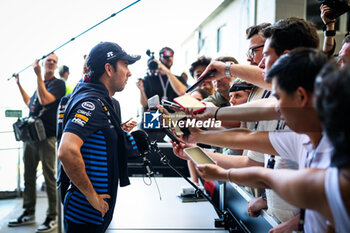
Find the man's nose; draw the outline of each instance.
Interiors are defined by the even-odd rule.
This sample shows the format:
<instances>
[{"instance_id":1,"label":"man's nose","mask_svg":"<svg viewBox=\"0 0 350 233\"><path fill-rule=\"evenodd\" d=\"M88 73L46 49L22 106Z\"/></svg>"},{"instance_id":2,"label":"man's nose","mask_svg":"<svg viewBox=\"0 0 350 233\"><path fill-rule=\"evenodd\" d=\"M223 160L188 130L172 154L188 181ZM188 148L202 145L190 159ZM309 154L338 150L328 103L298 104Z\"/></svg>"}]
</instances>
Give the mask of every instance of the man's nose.
<instances>
[{"instance_id":1,"label":"man's nose","mask_svg":"<svg viewBox=\"0 0 350 233\"><path fill-rule=\"evenodd\" d=\"M264 69L265 69L265 58L264 56L258 65L259 68Z\"/></svg>"}]
</instances>

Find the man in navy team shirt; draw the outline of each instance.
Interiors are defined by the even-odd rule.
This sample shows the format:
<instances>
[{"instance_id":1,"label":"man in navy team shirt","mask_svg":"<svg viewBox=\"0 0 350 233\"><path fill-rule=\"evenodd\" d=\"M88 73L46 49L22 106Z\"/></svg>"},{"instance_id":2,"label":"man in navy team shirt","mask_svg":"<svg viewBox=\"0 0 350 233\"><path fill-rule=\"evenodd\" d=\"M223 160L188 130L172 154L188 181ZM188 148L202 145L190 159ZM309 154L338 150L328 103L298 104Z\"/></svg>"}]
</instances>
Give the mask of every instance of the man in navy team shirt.
<instances>
[{"instance_id":1,"label":"man in navy team shirt","mask_svg":"<svg viewBox=\"0 0 350 233\"><path fill-rule=\"evenodd\" d=\"M135 63L141 57L129 55L116 43L108 42L101 42L90 51L87 61L90 72L73 92L67 104L63 124L63 132L59 148L59 158L72 184L65 197L64 208L65 232L105 232L112 218L116 197L119 177L121 187L129 184L127 172L127 154L124 146L127 140L120 124L120 114L119 105L112 97L115 93L123 90L131 74L127 65Z\"/></svg>"}]
</instances>

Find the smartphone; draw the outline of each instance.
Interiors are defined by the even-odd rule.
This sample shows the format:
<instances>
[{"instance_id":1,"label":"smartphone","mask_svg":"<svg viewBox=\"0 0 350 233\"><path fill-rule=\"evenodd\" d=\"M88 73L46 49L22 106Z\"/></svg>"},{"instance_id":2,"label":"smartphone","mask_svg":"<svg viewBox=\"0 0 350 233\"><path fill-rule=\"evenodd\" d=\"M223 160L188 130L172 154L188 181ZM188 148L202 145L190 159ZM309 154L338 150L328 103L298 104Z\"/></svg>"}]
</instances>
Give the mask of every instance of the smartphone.
<instances>
[{"instance_id":1,"label":"smartphone","mask_svg":"<svg viewBox=\"0 0 350 233\"><path fill-rule=\"evenodd\" d=\"M154 110L156 109L155 105L156 106L160 104L159 97L158 95L156 95L152 96L152 97L148 99L148 107L150 110Z\"/></svg>"},{"instance_id":2,"label":"smartphone","mask_svg":"<svg viewBox=\"0 0 350 233\"><path fill-rule=\"evenodd\" d=\"M183 123L184 127L181 127L181 128L178 126L177 126L183 134L184 137L185 135L185 137L191 134L189 130L186 126L186 123ZM185 122L187 121L187 117L185 117L181 119L180 118L179 122L183 121Z\"/></svg>"},{"instance_id":3,"label":"smartphone","mask_svg":"<svg viewBox=\"0 0 350 233\"><path fill-rule=\"evenodd\" d=\"M196 165L207 164L216 164L214 160L208 155L199 147L193 147L189 148L185 148L184 150L184 152Z\"/></svg>"},{"instance_id":4,"label":"smartphone","mask_svg":"<svg viewBox=\"0 0 350 233\"><path fill-rule=\"evenodd\" d=\"M179 141L178 140L173 134L169 128L163 128L163 130L170 139L176 143L179 144Z\"/></svg>"},{"instance_id":5,"label":"smartphone","mask_svg":"<svg viewBox=\"0 0 350 233\"><path fill-rule=\"evenodd\" d=\"M196 113L204 111L206 107L206 105L193 97L189 95L185 95L178 97L174 98L174 102L175 102L181 106L182 108L187 109L193 109L193 113Z\"/></svg>"},{"instance_id":6,"label":"smartphone","mask_svg":"<svg viewBox=\"0 0 350 233\"><path fill-rule=\"evenodd\" d=\"M126 121L122 123L120 124L123 125L124 125L131 121L133 118L132 116L131 118L130 118Z\"/></svg>"}]
</instances>

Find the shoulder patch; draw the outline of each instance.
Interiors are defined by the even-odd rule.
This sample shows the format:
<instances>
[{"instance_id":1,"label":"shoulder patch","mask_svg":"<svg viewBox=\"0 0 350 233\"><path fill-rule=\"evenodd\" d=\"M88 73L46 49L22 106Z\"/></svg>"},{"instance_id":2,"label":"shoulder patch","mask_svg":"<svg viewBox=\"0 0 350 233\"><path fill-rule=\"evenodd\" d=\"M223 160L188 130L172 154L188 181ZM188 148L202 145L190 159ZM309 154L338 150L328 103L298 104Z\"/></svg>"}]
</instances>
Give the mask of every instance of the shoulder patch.
<instances>
[{"instance_id":1,"label":"shoulder patch","mask_svg":"<svg viewBox=\"0 0 350 233\"><path fill-rule=\"evenodd\" d=\"M83 102L81 106L86 109L92 111L95 109L95 105L91 102L85 101L87 102Z\"/></svg>"}]
</instances>

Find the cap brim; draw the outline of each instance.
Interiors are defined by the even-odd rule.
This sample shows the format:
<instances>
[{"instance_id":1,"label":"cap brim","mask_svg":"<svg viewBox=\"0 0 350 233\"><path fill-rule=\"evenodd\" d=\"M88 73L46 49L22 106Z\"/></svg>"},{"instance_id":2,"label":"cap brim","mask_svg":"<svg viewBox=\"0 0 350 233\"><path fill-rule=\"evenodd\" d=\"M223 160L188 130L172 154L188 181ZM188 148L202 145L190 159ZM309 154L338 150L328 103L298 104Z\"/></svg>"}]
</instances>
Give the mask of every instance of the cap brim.
<instances>
[{"instance_id":1,"label":"cap brim","mask_svg":"<svg viewBox=\"0 0 350 233\"><path fill-rule=\"evenodd\" d=\"M139 60L140 60L141 56L139 55L132 55L126 54L118 59L122 60L126 60L130 63L128 64L132 64Z\"/></svg>"}]
</instances>

